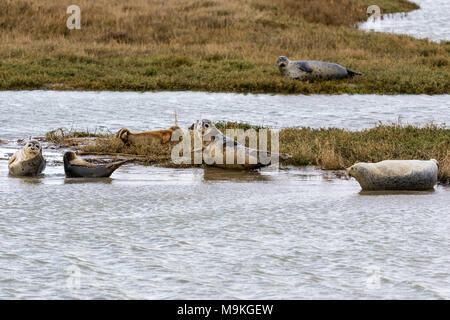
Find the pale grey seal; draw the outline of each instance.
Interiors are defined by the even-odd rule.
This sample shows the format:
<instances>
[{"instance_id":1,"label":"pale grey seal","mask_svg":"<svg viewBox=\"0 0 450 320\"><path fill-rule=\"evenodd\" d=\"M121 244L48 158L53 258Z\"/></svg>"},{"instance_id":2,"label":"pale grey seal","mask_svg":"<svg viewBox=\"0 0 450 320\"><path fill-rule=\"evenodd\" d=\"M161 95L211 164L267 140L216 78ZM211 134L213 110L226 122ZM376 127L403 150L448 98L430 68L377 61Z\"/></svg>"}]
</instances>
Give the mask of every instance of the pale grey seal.
<instances>
[{"instance_id":1,"label":"pale grey seal","mask_svg":"<svg viewBox=\"0 0 450 320\"><path fill-rule=\"evenodd\" d=\"M195 135L202 140L203 159L205 164L221 168L229 169L248 170L257 169L272 164L279 159L288 159L293 156L286 154L277 154L246 147L238 143L233 139L223 134L220 130L216 128L212 121L205 119L197 122L189 128L194 131Z\"/></svg>"},{"instance_id":2,"label":"pale grey seal","mask_svg":"<svg viewBox=\"0 0 450 320\"><path fill-rule=\"evenodd\" d=\"M8 163L9 173L14 176L35 176L41 174L44 170L46 166L46 161L42 154L42 147L38 141L28 141L22 149L16 152L11 158Z\"/></svg>"},{"instance_id":3,"label":"pale grey seal","mask_svg":"<svg viewBox=\"0 0 450 320\"><path fill-rule=\"evenodd\" d=\"M432 189L437 182L438 178L438 165L436 159L432 159L428 161L414 160L387 160L376 163L357 163L346 170L348 175L354 177L359 183L362 189L370 191L381 190L427 190Z\"/></svg>"},{"instance_id":4,"label":"pale grey seal","mask_svg":"<svg viewBox=\"0 0 450 320\"><path fill-rule=\"evenodd\" d=\"M64 154L64 170L67 178L103 178L110 177L112 173L124 164L133 160L126 160L105 164L96 164L90 163L77 157L74 151L69 151Z\"/></svg>"},{"instance_id":5,"label":"pale grey seal","mask_svg":"<svg viewBox=\"0 0 450 320\"><path fill-rule=\"evenodd\" d=\"M276 65L279 69L281 74L286 77L301 80L328 79L339 79L351 77L357 75L361 75L361 73L354 71L335 63L316 61L290 61L286 56L280 56L277 60Z\"/></svg>"}]
</instances>

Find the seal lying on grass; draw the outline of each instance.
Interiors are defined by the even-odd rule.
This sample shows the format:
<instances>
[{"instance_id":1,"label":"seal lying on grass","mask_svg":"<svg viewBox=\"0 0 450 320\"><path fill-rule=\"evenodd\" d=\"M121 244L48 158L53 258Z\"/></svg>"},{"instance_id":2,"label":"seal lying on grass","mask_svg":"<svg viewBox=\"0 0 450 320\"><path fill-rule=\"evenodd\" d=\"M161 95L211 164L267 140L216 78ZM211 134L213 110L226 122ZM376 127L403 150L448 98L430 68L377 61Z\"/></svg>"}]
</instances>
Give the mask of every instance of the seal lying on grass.
<instances>
[{"instance_id":1,"label":"seal lying on grass","mask_svg":"<svg viewBox=\"0 0 450 320\"><path fill-rule=\"evenodd\" d=\"M348 175L354 177L359 183L362 189L367 191L384 190L427 190L432 189L437 182L438 178L438 165L436 159L432 159L428 161L414 160L387 160L376 163L357 163L346 170Z\"/></svg>"},{"instance_id":2,"label":"seal lying on grass","mask_svg":"<svg viewBox=\"0 0 450 320\"><path fill-rule=\"evenodd\" d=\"M46 166L46 161L42 154L42 148L39 142L35 141L29 141L22 149L16 152L8 162L9 173L14 176L35 176L41 174L44 170Z\"/></svg>"},{"instance_id":3,"label":"seal lying on grass","mask_svg":"<svg viewBox=\"0 0 450 320\"><path fill-rule=\"evenodd\" d=\"M285 154L276 154L246 147L238 143L233 139L225 135L209 120L201 120L192 125L190 129L195 131L196 138L200 138L202 142L202 150L194 150L194 152L199 151L203 151L203 161L208 165L227 169L250 170L257 169L272 164L279 159L288 159L293 156Z\"/></svg>"},{"instance_id":4,"label":"seal lying on grass","mask_svg":"<svg viewBox=\"0 0 450 320\"><path fill-rule=\"evenodd\" d=\"M64 170L67 178L101 178L110 177L112 173L116 170L121 166L132 160L126 160L105 164L96 164L90 163L79 158L77 156L74 151L69 151L64 154Z\"/></svg>"},{"instance_id":5,"label":"seal lying on grass","mask_svg":"<svg viewBox=\"0 0 450 320\"><path fill-rule=\"evenodd\" d=\"M301 80L326 79L339 79L351 77L362 74L354 71L335 63L316 61L290 61L286 56L280 56L277 61L275 66L279 68L281 74L286 77Z\"/></svg>"},{"instance_id":6,"label":"seal lying on grass","mask_svg":"<svg viewBox=\"0 0 450 320\"><path fill-rule=\"evenodd\" d=\"M158 130L150 131L139 133L131 133L128 129L124 128L120 129L115 136L120 139L125 143L149 145L154 144L164 144L170 141L172 136L172 133L180 128L177 126L173 126L166 130Z\"/></svg>"}]
</instances>

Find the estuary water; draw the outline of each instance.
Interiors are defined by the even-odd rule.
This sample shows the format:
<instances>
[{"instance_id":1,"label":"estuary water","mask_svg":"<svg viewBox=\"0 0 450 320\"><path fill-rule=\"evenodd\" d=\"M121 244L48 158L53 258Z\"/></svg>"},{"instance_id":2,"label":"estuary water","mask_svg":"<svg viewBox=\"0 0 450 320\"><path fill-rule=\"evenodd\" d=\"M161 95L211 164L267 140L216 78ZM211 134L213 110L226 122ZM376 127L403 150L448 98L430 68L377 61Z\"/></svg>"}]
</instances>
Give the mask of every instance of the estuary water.
<instances>
[{"instance_id":1,"label":"estuary water","mask_svg":"<svg viewBox=\"0 0 450 320\"><path fill-rule=\"evenodd\" d=\"M450 214L450 187L439 185L432 192L361 193L358 183L339 172L323 171L308 167L246 173L212 169L173 169L127 164L116 171L110 179L65 179L61 151L44 149L49 165L41 178L14 178L8 176L7 160L19 147L17 139L43 135L47 131L61 126L115 131L122 127L138 130L165 128L173 124L175 109L181 126L185 127L200 118L248 122L276 127L297 126L325 127L334 126L356 130L369 127L378 122L397 121L420 124L450 122L449 96L299 96L218 94L187 92L141 93L20 91L0 93L0 139L7 140L0 148L0 299L224 299L331 299L450 299Z\"/></svg>"},{"instance_id":2,"label":"estuary water","mask_svg":"<svg viewBox=\"0 0 450 320\"><path fill-rule=\"evenodd\" d=\"M365 30L371 30L380 32L406 34L418 38L427 38L433 41L450 41L450 1L446 0L412 0L420 6L420 9L407 13L397 13L383 16L382 19L373 16L366 22L360 24L359 28Z\"/></svg>"},{"instance_id":3,"label":"estuary water","mask_svg":"<svg viewBox=\"0 0 450 320\"><path fill-rule=\"evenodd\" d=\"M423 125L433 122L439 124L450 124L450 95L281 95L187 92L152 92L140 93L132 92L22 91L0 91L0 139L16 139L42 135L49 131L61 127L94 130L108 130L115 132L124 126L133 131L141 131L168 128L174 124L174 116L177 112L179 126L186 128L198 119L209 119L215 121L235 121L278 128L299 126L316 128L333 127L355 130L370 128L379 123L397 122Z\"/></svg>"}]
</instances>

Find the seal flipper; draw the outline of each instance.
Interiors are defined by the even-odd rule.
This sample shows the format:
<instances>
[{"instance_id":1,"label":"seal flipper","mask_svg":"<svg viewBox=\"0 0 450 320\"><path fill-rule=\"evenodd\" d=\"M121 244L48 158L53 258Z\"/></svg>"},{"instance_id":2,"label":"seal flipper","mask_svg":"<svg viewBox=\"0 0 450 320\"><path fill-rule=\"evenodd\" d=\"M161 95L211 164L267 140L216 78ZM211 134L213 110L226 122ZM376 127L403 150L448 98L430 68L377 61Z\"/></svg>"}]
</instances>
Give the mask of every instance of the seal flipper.
<instances>
[{"instance_id":1,"label":"seal flipper","mask_svg":"<svg viewBox=\"0 0 450 320\"><path fill-rule=\"evenodd\" d=\"M106 165L106 168L109 174L108 177L116 170L123 165L133 160L129 159L131 160L124 160L112 163Z\"/></svg>"},{"instance_id":2,"label":"seal flipper","mask_svg":"<svg viewBox=\"0 0 450 320\"><path fill-rule=\"evenodd\" d=\"M295 63L298 68L302 71L304 72L311 73L313 72L313 69L308 66L307 62L301 61L299 61Z\"/></svg>"},{"instance_id":3,"label":"seal flipper","mask_svg":"<svg viewBox=\"0 0 450 320\"><path fill-rule=\"evenodd\" d=\"M347 68L346 69L349 77L352 77L356 75L362 75L362 73L357 72Z\"/></svg>"},{"instance_id":4,"label":"seal flipper","mask_svg":"<svg viewBox=\"0 0 450 320\"><path fill-rule=\"evenodd\" d=\"M14 163L17 158L17 154L16 153L9 159L8 164L10 166Z\"/></svg>"}]
</instances>

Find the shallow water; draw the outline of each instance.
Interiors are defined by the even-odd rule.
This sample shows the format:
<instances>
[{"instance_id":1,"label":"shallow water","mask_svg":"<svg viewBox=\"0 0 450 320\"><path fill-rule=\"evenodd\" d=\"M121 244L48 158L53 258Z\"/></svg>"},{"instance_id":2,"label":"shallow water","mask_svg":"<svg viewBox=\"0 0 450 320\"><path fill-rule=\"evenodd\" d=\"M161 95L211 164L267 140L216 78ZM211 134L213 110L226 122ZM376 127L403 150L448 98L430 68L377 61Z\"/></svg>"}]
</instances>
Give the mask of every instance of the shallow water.
<instances>
[{"instance_id":1,"label":"shallow water","mask_svg":"<svg viewBox=\"0 0 450 320\"><path fill-rule=\"evenodd\" d=\"M316 128L327 127L336 127L354 130L373 127L377 123L398 122L417 124L426 124L432 122L450 124L450 95L309 95L284 95L184 92L149 92L145 93L127 92L90 92L22 91L2 91L0 95L0 139L13 139L43 135L48 131L60 127L96 130L100 126L114 132L125 126L132 131L168 128L174 124L174 113L177 112L180 126L186 128L197 120L204 119L248 122L252 124L276 127L307 126Z\"/></svg>"},{"instance_id":2,"label":"shallow water","mask_svg":"<svg viewBox=\"0 0 450 320\"><path fill-rule=\"evenodd\" d=\"M398 13L384 16L383 19L379 19L369 18L367 22L360 24L359 28L365 30L372 30L380 32L406 34L418 38L427 38L434 41L450 41L450 1L446 0L414 0L421 8L408 13Z\"/></svg>"},{"instance_id":3,"label":"shallow water","mask_svg":"<svg viewBox=\"0 0 450 320\"><path fill-rule=\"evenodd\" d=\"M23 298L105 299L160 298L247 298L251 299L324 298L360 299L379 298L450 298L450 218L448 214L450 187L437 186L433 192L361 193L357 181L344 178L341 173L302 168L247 173L210 169L170 169L127 164L116 171L110 179L79 180L64 178L61 152L45 149L48 165L44 176L37 178L12 178L7 175L7 160L0 160L0 299ZM447 99L441 96L394 96L386 97L362 96L312 97L189 93L108 93L38 92L0 92L1 139L9 139L10 143L0 146L0 159L6 159L18 148L15 139L42 134L52 128L74 124L81 128L103 125L113 130L125 125L133 129L162 128L173 124L173 111L176 106L181 125L188 125L201 116L221 120L235 120L269 124L274 126L301 125L362 128L377 120L394 120L403 109L407 121L428 119L443 122L450 118ZM346 119L352 109L360 111L359 118Z\"/></svg>"}]
</instances>

